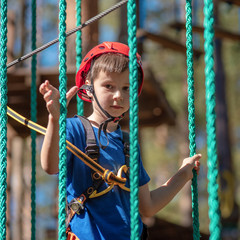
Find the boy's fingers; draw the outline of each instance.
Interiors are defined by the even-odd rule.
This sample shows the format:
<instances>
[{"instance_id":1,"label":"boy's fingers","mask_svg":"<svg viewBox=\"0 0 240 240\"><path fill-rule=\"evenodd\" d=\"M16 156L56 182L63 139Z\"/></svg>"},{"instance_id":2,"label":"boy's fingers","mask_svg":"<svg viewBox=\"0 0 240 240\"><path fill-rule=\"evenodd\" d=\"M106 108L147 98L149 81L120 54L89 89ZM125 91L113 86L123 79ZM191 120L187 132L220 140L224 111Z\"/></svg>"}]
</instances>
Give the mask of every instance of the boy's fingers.
<instances>
[{"instance_id":1,"label":"boy's fingers","mask_svg":"<svg viewBox=\"0 0 240 240\"><path fill-rule=\"evenodd\" d=\"M79 87L75 86L73 87L67 92L66 97L69 102L73 96L77 93L78 89L78 88Z\"/></svg>"},{"instance_id":2,"label":"boy's fingers","mask_svg":"<svg viewBox=\"0 0 240 240\"><path fill-rule=\"evenodd\" d=\"M44 99L47 100L51 97L52 93L51 89L50 91L47 91L44 95Z\"/></svg>"},{"instance_id":3,"label":"boy's fingers","mask_svg":"<svg viewBox=\"0 0 240 240\"><path fill-rule=\"evenodd\" d=\"M45 91L44 85L46 84L42 83L39 88L40 93L44 95Z\"/></svg>"},{"instance_id":4,"label":"boy's fingers","mask_svg":"<svg viewBox=\"0 0 240 240\"><path fill-rule=\"evenodd\" d=\"M49 92L49 82L47 79L45 82L40 85L39 90L42 95L44 95L48 90Z\"/></svg>"},{"instance_id":5,"label":"boy's fingers","mask_svg":"<svg viewBox=\"0 0 240 240\"><path fill-rule=\"evenodd\" d=\"M193 157L193 158L196 162L198 160L203 156L201 154L195 154Z\"/></svg>"}]
</instances>

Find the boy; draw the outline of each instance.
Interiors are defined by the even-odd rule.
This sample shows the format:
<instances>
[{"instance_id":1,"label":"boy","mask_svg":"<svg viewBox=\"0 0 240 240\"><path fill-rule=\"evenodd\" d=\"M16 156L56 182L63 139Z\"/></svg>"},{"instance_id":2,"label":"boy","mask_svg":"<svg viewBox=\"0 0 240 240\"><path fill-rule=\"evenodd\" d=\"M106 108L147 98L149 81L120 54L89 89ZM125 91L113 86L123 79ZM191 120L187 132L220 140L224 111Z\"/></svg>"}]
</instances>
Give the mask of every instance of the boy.
<instances>
[{"instance_id":1,"label":"boy","mask_svg":"<svg viewBox=\"0 0 240 240\"><path fill-rule=\"evenodd\" d=\"M124 151L123 134L118 123L124 115L129 109L129 76L128 65L129 61L128 56L129 49L126 45L115 42L104 42L91 50L83 60L76 77L76 86L71 88L66 95L68 103L76 93L84 100L92 102L93 112L88 118L93 128L97 143L100 147L99 164L105 168L116 173L120 167L126 164ZM130 217L129 192L115 185L112 189L101 196L96 198L89 198L84 203L83 209L72 215L69 224L69 238L73 235L82 240L95 239L108 239L125 240L130 239ZM199 172L201 154L198 154L192 157L184 159L182 165L176 174L163 185L155 190L150 192L148 186L149 178L142 164L141 157L139 157L139 210L141 215L147 217L152 216L164 207L193 176L192 171L194 169ZM41 163L44 170L50 174L54 174L58 173L58 164L59 160L58 153L59 148L58 144L59 138L58 134L59 128L59 92L47 81L40 86L40 92L44 97L49 115L48 125L41 153ZM68 151L67 160L67 198L70 212L74 212L73 205L71 205L88 187L93 185L93 181L90 168ZM82 151L85 151L86 145L86 135L82 121L77 117L67 119L67 139ZM137 53L139 77L139 86L138 93L140 94L143 81L143 71L141 65L140 57ZM108 184L104 182L98 189L98 193L108 188ZM140 236L144 227L140 218ZM128 181L125 187L129 187Z\"/></svg>"}]
</instances>

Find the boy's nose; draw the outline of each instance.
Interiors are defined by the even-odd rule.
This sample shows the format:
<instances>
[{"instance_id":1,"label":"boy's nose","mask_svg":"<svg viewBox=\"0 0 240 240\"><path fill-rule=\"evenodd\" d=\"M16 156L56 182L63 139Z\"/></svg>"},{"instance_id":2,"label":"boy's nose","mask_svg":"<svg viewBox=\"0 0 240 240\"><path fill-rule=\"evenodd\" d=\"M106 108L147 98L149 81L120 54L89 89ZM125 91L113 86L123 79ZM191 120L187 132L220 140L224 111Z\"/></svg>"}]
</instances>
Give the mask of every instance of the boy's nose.
<instances>
[{"instance_id":1,"label":"boy's nose","mask_svg":"<svg viewBox=\"0 0 240 240\"><path fill-rule=\"evenodd\" d=\"M118 90L114 92L114 99L122 99L122 94L120 90Z\"/></svg>"}]
</instances>

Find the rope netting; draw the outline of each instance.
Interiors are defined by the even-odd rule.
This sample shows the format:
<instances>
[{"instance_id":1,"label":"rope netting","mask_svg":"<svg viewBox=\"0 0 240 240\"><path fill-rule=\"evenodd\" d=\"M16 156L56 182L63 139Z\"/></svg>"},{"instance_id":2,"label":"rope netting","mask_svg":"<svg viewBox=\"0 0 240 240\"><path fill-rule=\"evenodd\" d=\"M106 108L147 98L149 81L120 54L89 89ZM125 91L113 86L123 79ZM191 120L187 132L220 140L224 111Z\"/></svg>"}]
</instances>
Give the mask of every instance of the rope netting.
<instances>
[{"instance_id":1,"label":"rope netting","mask_svg":"<svg viewBox=\"0 0 240 240\"><path fill-rule=\"evenodd\" d=\"M82 60L82 31L80 30L76 32L76 70L77 72L79 68ZM81 25L82 19L82 15L81 0L76 0L76 26L77 26ZM76 96L77 100L77 114L81 116L83 116L84 112L84 108L83 100Z\"/></svg>"},{"instance_id":2,"label":"rope netting","mask_svg":"<svg viewBox=\"0 0 240 240\"><path fill-rule=\"evenodd\" d=\"M137 57L136 58L137 50L137 45L136 32L137 28L136 5L136 1L132 0L129 0L127 5L128 25L128 44L130 49L129 52L129 79L130 87L129 91L130 97L129 119L130 157L130 205L131 227L131 239L134 240L139 239L139 202L138 197L139 187L139 164L138 160L139 156L138 151L138 80Z\"/></svg>"},{"instance_id":3,"label":"rope netting","mask_svg":"<svg viewBox=\"0 0 240 240\"><path fill-rule=\"evenodd\" d=\"M215 109L215 86L214 61L213 56L214 50L213 46L214 34L213 25L214 21L213 12L213 2L210 0L204 0L204 23L205 53L206 97L207 135L208 149L208 183L209 200L210 238L216 240L221 238L220 213L218 194L218 186L217 179L218 175L217 164L215 122L216 118ZM130 110L129 109L130 149L130 190L131 239L139 239L139 204L138 197L139 172L138 125L138 78L137 59L136 55L137 51L137 42L136 33L137 29L136 0L129 0L127 5L128 17L128 44L130 49L129 54ZM66 214L65 210L66 198L66 175L67 171L66 162L66 128L67 106L66 94L67 90L66 63L66 37L69 35L66 32L66 0L59 0L59 37L55 42L59 42L59 81L60 103L59 135L60 139L59 144L59 192L58 239L66 239L66 228L65 224ZM7 162L7 69L7 1L1 0L1 46L0 55L1 63L0 90L1 97L0 114L1 130L0 139L1 143L0 148L0 154L1 174L0 183L1 189L0 195L1 239L6 239L6 192L7 186L6 182L7 174L6 170ZM192 11L191 0L186 0L186 32L188 88L188 109L190 152L190 156L196 154L195 131L194 81L192 31ZM36 132L31 130L32 146L32 201L31 205L32 221L32 239L35 239L36 209L35 197L36 171ZM194 177L192 183L192 198L193 218L194 240L200 239L199 224L197 181L196 171L193 171ZM36 53L32 53L32 75L31 98L31 120L37 122L36 79L36 66L37 64ZM78 71L82 58L82 34L80 30L83 26L77 30L76 43L76 68ZM32 50L36 51L36 1L32 0ZM76 0L76 12L77 26L81 25L81 0ZM77 111L79 115L83 115L83 104L82 100L78 100L78 104Z\"/></svg>"},{"instance_id":4,"label":"rope netting","mask_svg":"<svg viewBox=\"0 0 240 240\"><path fill-rule=\"evenodd\" d=\"M34 240L36 236L36 135L37 137L36 131L31 130L31 150L32 168L31 189L31 239ZM35 54L32 58L31 65L31 119L33 122L37 122L37 87L36 82L37 76L36 78L37 62L37 57ZM32 0L32 50L36 50L36 37L37 33L36 14L36 0Z\"/></svg>"},{"instance_id":5,"label":"rope netting","mask_svg":"<svg viewBox=\"0 0 240 240\"><path fill-rule=\"evenodd\" d=\"M6 202L7 196L6 192L7 188L7 0L1 0L1 29L0 44L1 42L0 51L0 108L0 148L0 239L2 240L6 239L6 209L7 207Z\"/></svg>"},{"instance_id":6,"label":"rope netting","mask_svg":"<svg viewBox=\"0 0 240 240\"><path fill-rule=\"evenodd\" d=\"M192 9L191 0L187 0L185 8L186 8L186 44L187 52L186 50L187 60L187 73L188 79L187 77L188 89L188 105L189 137L189 142L190 156L196 155L196 137L195 128L196 130L195 123L195 108L194 101L195 103L194 90L194 79L193 56L193 45L192 22ZM200 240L199 223L198 200L197 175L196 172L197 171L193 170L193 176L191 188L192 192L192 207L193 229L193 240Z\"/></svg>"},{"instance_id":7,"label":"rope netting","mask_svg":"<svg viewBox=\"0 0 240 240\"><path fill-rule=\"evenodd\" d=\"M59 79L60 107L59 130L59 201L58 224L58 240L66 240L66 224L65 226L66 212L65 210L66 206L66 176L67 172L66 155L66 127L67 107L66 92L67 92L66 59L66 0L60 0L59 3Z\"/></svg>"},{"instance_id":8,"label":"rope netting","mask_svg":"<svg viewBox=\"0 0 240 240\"><path fill-rule=\"evenodd\" d=\"M204 35L205 43L204 41L205 59L205 76L206 98L206 117L207 125L206 123L207 135L207 153L208 157L207 161L208 169L208 190L209 198L208 196L209 213L208 211L210 222L209 228L210 232L210 240L221 240L221 218L219 201L218 192L219 188L218 183L218 169L217 154L216 131L216 116L215 109L216 103L215 94L216 90L215 83L214 60L214 5L212 0L204 0Z\"/></svg>"}]
</instances>

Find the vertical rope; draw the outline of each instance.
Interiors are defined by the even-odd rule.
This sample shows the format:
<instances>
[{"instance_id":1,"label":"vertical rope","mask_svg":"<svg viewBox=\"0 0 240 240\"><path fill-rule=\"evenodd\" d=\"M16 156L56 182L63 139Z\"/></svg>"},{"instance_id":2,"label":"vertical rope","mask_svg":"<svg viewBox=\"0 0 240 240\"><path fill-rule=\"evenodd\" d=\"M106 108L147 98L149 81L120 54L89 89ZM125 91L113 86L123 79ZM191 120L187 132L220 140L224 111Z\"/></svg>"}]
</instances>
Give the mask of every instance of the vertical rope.
<instances>
[{"instance_id":1,"label":"vertical rope","mask_svg":"<svg viewBox=\"0 0 240 240\"><path fill-rule=\"evenodd\" d=\"M216 146L217 148L216 139L216 118L215 107L216 103L215 96L215 84L214 61L214 19L213 10L214 6L212 0L204 0L204 35L205 43L204 41L205 57L205 78L206 92L206 116L207 122L206 126L207 130L207 150L208 158L207 162L208 166L208 190L209 196L208 200L209 206L209 212L210 223L209 227L210 233L210 240L221 240L221 231L220 220L221 220L219 203L218 194L218 185L217 181L218 175Z\"/></svg>"},{"instance_id":2,"label":"vertical rope","mask_svg":"<svg viewBox=\"0 0 240 240\"><path fill-rule=\"evenodd\" d=\"M82 32L81 30L76 32L76 70L78 71L79 68L82 60ZM81 5L81 0L76 0L76 26L80 26L81 24L81 10L82 12ZM77 96L76 95L77 101L77 114L82 116L84 113L84 107L83 100L82 100Z\"/></svg>"},{"instance_id":3,"label":"vertical rope","mask_svg":"<svg viewBox=\"0 0 240 240\"><path fill-rule=\"evenodd\" d=\"M7 0L1 0L1 29L0 44L1 42L0 51L0 104L0 123L1 121L0 128L0 185L0 239L2 240L6 239L6 207L7 209L6 202L7 196L6 192L7 188L7 65L6 67L7 61Z\"/></svg>"},{"instance_id":4,"label":"vertical rope","mask_svg":"<svg viewBox=\"0 0 240 240\"><path fill-rule=\"evenodd\" d=\"M66 175L67 171L66 162L66 123L67 111L66 90L67 86L66 67L66 0L60 0L59 3L59 81L60 103L60 108L59 131L59 138L60 136L59 145L59 203L58 226L58 240L66 240L66 228L65 224L66 214L65 208L66 200Z\"/></svg>"},{"instance_id":5,"label":"vertical rope","mask_svg":"<svg viewBox=\"0 0 240 240\"><path fill-rule=\"evenodd\" d=\"M194 79L193 56L193 47L192 24L192 9L191 0L187 0L185 8L186 10L186 44L187 52L186 50L187 60L187 71L188 79L187 77L188 87L188 110L189 132L189 142L190 156L193 156L196 152L196 144L195 137L196 139L195 128L195 107L194 103L195 99L194 94ZM193 169L193 176L191 188L192 192L192 206L193 212L192 210L193 224L193 240L200 240L199 223L198 200L197 177L196 171Z\"/></svg>"},{"instance_id":6,"label":"vertical rope","mask_svg":"<svg viewBox=\"0 0 240 240\"><path fill-rule=\"evenodd\" d=\"M34 240L36 237L36 184L36 131L32 130L31 131L31 145L32 165L32 169L31 190L31 239ZM36 74L37 56L33 54L32 58L31 69L31 80L32 78L31 87L31 119L33 122L37 122L37 97L36 90L37 92L36 81ZM37 33L36 24L36 0L32 0L32 50L36 50L36 31Z\"/></svg>"},{"instance_id":7,"label":"vertical rope","mask_svg":"<svg viewBox=\"0 0 240 240\"><path fill-rule=\"evenodd\" d=\"M130 120L129 124L130 132L130 190L131 188L130 195L130 204L131 226L131 239L134 240L139 239L139 209L138 211L139 205L138 194L139 190L138 186L139 182L139 178L138 174L139 170L138 155L138 80L137 59L136 55L137 51L136 26L136 2L133 0L129 0L127 5L128 13L128 44L130 48L129 55L130 62L129 63L129 71L130 93Z\"/></svg>"}]
</instances>

